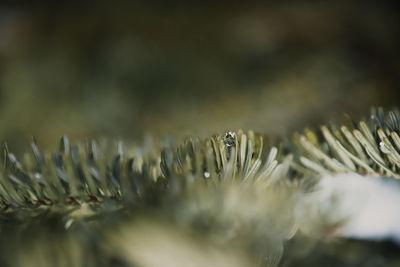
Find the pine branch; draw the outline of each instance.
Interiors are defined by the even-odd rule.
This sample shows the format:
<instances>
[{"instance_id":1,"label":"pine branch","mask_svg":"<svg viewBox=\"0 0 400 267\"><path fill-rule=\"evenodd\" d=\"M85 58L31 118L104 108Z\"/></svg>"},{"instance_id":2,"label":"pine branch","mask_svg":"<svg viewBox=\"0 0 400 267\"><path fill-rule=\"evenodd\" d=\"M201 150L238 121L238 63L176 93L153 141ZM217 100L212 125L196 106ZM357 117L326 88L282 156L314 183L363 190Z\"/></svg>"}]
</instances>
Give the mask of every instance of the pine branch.
<instances>
[{"instance_id":1,"label":"pine branch","mask_svg":"<svg viewBox=\"0 0 400 267\"><path fill-rule=\"evenodd\" d=\"M0 228L5 239L0 241L0 265L17 266L27 262L29 257L21 257L14 264L11 251L18 249L22 240L34 248L28 255L35 257L35 251L49 251L43 261L53 253L59 255L56 264L64 260L57 250L48 245L54 232L68 253L64 257L80 266L111 266L116 261L127 267L135 263L130 250L123 252L127 244L141 245L142 241L138 236L172 231L185 240L187 236L196 235L191 246L197 242L212 247L218 260L234 255L238 250L244 252L245 262L258 266L277 266L283 254L283 244L294 236L299 226L294 213L296 202L307 194L299 185L327 174L352 173L356 175L400 178L400 146L399 111L372 110L370 119L347 125L330 124L321 126L318 130L305 129L302 134L295 134L293 139L282 142L251 131L245 133L241 130L213 136L207 139L188 137L179 145L160 148L136 147L125 146L121 143L111 147L94 141L70 146L68 138L62 136L59 148L52 153L42 153L34 139L31 144L32 151L20 160L5 146L3 163L0 167ZM155 247L160 242L166 242L161 234L153 235ZM181 247L172 238L167 240L173 246ZM198 249L199 255L205 255L211 251ZM74 253L77 248L88 253ZM139 253L147 253L148 246ZM227 255L226 248L232 249ZM18 238L12 237L15 231ZM152 152L145 154L146 149Z\"/></svg>"},{"instance_id":2,"label":"pine branch","mask_svg":"<svg viewBox=\"0 0 400 267\"><path fill-rule=\"evenodd\" d=\"M298 153L300 163L305 167L319 174L327 173L331 174L344 173L355 173L363 175L370 175L379 177L383 176L385 177L400 178L400 145L399 112L398 110L386 112L381 108L377 110L372 108L369 120L361 120L358 124L354 123L349 127L332 123L329 125L322 125L319 130L314 131L306 129L303 134L295 134L293 142L295 143Z\"/></svg>"}]
</instances>

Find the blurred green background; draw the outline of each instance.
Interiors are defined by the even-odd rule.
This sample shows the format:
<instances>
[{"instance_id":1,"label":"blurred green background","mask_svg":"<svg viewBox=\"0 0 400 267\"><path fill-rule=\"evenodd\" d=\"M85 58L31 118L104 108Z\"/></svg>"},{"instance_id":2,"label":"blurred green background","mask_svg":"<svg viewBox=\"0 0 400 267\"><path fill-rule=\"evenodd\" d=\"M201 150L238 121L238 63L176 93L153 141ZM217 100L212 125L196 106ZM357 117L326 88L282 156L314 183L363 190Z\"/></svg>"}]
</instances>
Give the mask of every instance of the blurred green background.
<instances>
[{"instance_id":1,"label":"blurred green background","mask_svg":"<svg viewBox=\"0 0 400 267\"><path fill-rule=\"evenodd\" d=\"M30 135L35 135L43 148L54 148L60 136L66 134L75 140L98 137L139 141L148 133L161 138L191 134L203 136L230 129L245 128L275 134L286 134L307 125L321 123L347 112L356 116L367 113L371 105L387 107L398 104L400 85L400 37L399 9L395 1L268 1L247 3L243 1L196 3L181 1L171 1L118 3L114 2L79 5L58 0L57 4L0 5L0 142L7 141L13 151L27 150Z\"/></svg>"}]
</instances>

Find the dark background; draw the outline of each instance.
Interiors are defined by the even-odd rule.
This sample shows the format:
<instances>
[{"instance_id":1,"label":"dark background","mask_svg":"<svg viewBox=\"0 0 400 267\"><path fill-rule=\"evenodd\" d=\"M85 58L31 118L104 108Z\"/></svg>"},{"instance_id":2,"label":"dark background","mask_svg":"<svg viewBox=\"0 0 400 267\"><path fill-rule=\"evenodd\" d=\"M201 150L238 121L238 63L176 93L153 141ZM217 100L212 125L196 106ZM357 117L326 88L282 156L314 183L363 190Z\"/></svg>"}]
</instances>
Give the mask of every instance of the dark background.
<instances>
[{"instance_id":1,"label":"dark background","mask_svg":"<svg viewBox=\"0 0 400 267\"><path fill-rule=\"evenodd\" d=\"M41 147L54 148L60 136L66 134L75 140L98 137L139 141L148 133L156 137L182 136L190 134L203 136L236 128L252 129L277 135L284 135L308 125L314 125L340 117L345 111L357 117L367 113L371 105L389 107L399 104L400 44L399 9L395 1L288 1L254 2L238 1L193 3L182 1L171 1L118 3L112 1L81 5L60 1L56 4L16 5L0 5L0 142L7 141L12 151L27 150L30 135L36 136Z\"/></svg>"}]
</instances>

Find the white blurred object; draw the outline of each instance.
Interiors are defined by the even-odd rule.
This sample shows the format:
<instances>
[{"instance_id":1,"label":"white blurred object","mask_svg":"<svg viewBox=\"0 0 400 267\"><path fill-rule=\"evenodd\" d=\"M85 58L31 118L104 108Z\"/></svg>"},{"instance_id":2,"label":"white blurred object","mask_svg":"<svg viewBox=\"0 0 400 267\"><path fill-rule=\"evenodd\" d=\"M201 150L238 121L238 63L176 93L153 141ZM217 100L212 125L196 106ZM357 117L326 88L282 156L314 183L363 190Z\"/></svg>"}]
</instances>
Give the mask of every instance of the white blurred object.
<instances>
[{"instance_id":1,"label":"white blurred object","mask_svg":"<svg viewBox=\"0 0 400 267\"><path fill-rule=\"evenodd\" d=\"M379 240L384 239L390 239L400 244L400 188L399 183L389 178L365 177L354 174L342 174L335 176L324 176L317 185L315 190L306 200L306 212L302 214L301 222L305 223L309 219L318 217L326 223L334 225L336 224L340 225L335 229L334 234L336 235L361 239ZM338 222L344 222L342 225Z\"/></svg>"}]
</instances>

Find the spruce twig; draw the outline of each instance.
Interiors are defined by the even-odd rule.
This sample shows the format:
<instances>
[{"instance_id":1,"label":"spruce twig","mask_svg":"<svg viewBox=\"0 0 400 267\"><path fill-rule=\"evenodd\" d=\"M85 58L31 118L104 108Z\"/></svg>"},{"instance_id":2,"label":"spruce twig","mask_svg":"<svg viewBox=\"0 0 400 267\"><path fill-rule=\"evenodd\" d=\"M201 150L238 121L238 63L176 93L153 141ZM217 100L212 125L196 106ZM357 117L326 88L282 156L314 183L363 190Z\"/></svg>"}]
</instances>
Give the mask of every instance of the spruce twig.
<instances>
[{"instance_id":1,"label":"spruce twig","mask_svg":"<svg viewBox=\"0 0 400 267\"><path fill-rule=\"evenodd\" d=\"M400 179L400 148L399 111L397 110L386 112L381 108L377 109L372 109L369 121L362 120L357 124L350 128L333 124L321 126L319 130L314 131L308 130L304 134L294 135L294 142L301 156L299 160L302 165L318 173L329 173L333 174L351 172L366 175L390 177Z\"/></svg>"}]
</instances>

